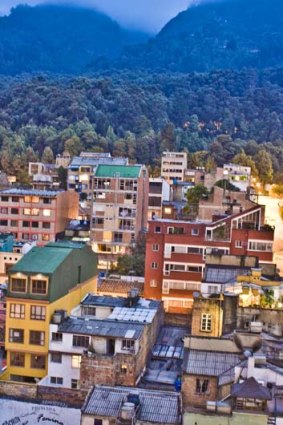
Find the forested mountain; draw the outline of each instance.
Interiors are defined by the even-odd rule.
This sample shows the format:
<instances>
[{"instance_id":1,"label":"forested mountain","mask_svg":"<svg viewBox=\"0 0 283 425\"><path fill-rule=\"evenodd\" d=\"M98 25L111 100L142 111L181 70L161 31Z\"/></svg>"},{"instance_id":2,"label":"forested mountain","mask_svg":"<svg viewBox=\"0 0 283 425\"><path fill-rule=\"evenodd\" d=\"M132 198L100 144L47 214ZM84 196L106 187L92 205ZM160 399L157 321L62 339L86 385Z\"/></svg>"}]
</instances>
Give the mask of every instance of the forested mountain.
<instances>
[{"instance_id":1,"label":"forested mountain","mask_svg":"<svg viewBox=\"0 0 283 425\"><path fill-rule=\"evenodd\" d=\"M239 69L246 67L264 68L274 66L283 65L283 0L210 0L209 3L200 2L181 13L167 24L157 36L138 48L129 48L116 63L116 67L123 67L132 68L139 67L158 70L170 70L182 72L201 71L209 71L217 69Z\"/></svg>"},{"instance_id":2,"label":"forested mountain","mask_svg":"<svg viewBox=\"0 0 283 425\"><path fill-rule=\"evenodd\" d=\"M26 170L27 162L44 156L49 148L48 157L57 154L67 148L74 155L83 150L109 152L118 156L128 156L131 160L148 164L155 168L159 166L162 150L186 150L191 154L197 151L207 151L192 158L192 166L200 166L210 158L220 165L231 160L242 151L256 159L262 149L267 151L271 161L274 173L283 173L283 68L275 71L244 70L240 72L230 71L217 71L206 74L158 74L139 72L120 72L107 77L98 76L88 77L46 77L0 78L0 163L3 170L20 176Z\"/></svg>"},{"instance_id":3,"label":"forested mountain","mask_svg":"<svg viewBox=\"0 0 283 425\"><path fill-rule=\"evenodd\" d=\"M145 34L125 30L105 15L94 10L72 6L41 5L36 7L20 6L14 8L9 16L0 18L0 74L14 74L24 72L51 71L61 73L75 73L84 70L90 61L94 67L98 57L112 58L120 54L124 46L146 40Z\"/></svg>"}]
</instances>

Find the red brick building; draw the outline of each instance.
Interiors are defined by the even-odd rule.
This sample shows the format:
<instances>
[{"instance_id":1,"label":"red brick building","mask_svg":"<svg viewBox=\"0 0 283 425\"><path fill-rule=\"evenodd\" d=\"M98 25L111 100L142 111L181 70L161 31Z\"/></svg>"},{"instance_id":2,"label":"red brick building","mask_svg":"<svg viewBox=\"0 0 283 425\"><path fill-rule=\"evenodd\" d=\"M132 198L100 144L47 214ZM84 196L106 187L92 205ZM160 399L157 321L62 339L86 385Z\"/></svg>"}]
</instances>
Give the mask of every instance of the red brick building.
<instances>
[{"instance_id":1,"label":"red brick building","mask_svg":"<svg viewBox=\"0 0 283 425\"><path fill-rule=\"evenodd\" d=\"M264 206L258 205L234 215L229 216L211 222L166 220L162 219L150 221L146 241L145 290L145 298L163 299L166 311L175 312L186 312L192 307L194 291L200 291L200 284L202 279L206 255L211 254L249 255L258 257L260 263L271 263L273 258L272 250L274 235L274 230L268 226L264 225Z\"/></svg>"}]
</instances>

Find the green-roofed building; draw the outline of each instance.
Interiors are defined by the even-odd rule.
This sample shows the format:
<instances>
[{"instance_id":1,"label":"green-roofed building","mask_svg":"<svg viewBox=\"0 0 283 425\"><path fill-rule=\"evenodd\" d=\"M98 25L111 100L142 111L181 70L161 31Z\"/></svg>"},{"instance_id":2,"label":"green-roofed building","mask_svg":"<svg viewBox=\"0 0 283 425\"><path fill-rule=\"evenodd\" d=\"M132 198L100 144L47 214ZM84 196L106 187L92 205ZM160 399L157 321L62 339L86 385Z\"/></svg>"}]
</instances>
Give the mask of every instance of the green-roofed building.
<instances>
[{"instance_id":1,"label":"green-roofed building","mask_svg":"<svg viewBox=\"0 0 283 425\"><path fill-rule=\"evenodd\" d=\"M19 261L9 270L9 275L7 299L7 311L5 347L7 351L7 372L0 378L25 382L33 382L47 375L49 336L49 326L50 320L55 310L65 310L68 314L77 305L86 294L96 292L97 270L97 256L88 245L68 242L50 243L43 247L34 247Z\"/></svg>"},{"instance_id":2,"label":"green-roofed building","mask_svg":"<svg viewBox=\"0 0 283 425\"><path fill-rule=\"evenodd\" d=\"M93 192L93 204L92 217L91 238L94 251L98 253L99 259L99 268L106 269L117 262L117 257L130 251L130 249L135 244L140 232L146 228L147 221L148 195L149 182L147 168L143 165L99 164L94 173Z\"/></svg>"}]
</instances>

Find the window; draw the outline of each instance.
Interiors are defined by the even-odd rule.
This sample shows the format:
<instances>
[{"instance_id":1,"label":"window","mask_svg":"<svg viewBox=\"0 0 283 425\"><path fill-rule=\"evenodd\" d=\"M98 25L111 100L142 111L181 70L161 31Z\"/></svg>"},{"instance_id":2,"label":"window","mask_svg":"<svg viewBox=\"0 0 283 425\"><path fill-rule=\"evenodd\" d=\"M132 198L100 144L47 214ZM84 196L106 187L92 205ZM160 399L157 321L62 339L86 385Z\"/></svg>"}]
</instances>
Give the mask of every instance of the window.
<instances>
[{"instance_id":1,"label":"window","mask_svg":"<svg viewBox=\"0 0 283 425\"><path fill-rule=\"evenodd\" d=\"M49 209L43 209L43 216L46 217L50 217L51 215L51 210Z\"/></svg>"},{"instance_id":2,"label":"window","mask_svg":"<svg viewBox=\"0 0 283 425\"><path fill-rule=\"evenodd\" d=\"M10 201L9 200L9 197L7 196L1 196L1 201L6 202Z\"/></svg>"},{"instance_id":3,"label":"window","mask_svg":"<svg viewBox=\"0 0 283 425\"><path fill-rule=\"evenodd\" d=\"M19 209L17 208L11 208L11 214L16 215L18 215L19 211Z\"/></svg>"},{"instance_id":4,"label":"window","mask_svg":"<svg viewBox=\"0 0 283 425\"><path fill-rule=\"evenodd\" d=\"M130 339L123 339L122 342L122 349L125 350L133 350L135 346L135 341Z\"/></svg>"},{"instance_id":5,"label":"window","mask_svg":"<svg viewBox=\"0 0 283 425\"><path fill-rule=\"evenodd\" d=\"M62 342L63 338L63 334L58 332L52 332L52 336L51 337L52 341L57 342Z\"/></svg>"},{"instance_id":6,"label":"window","mask_svg":"<svg viewBox=\"0 0 283 425\"><path fill-rule=\"evenodd\" d=\"M159 251L159 244L153 244L152 247L152 251L156 252Z\"/></svg>"},{"instance_id":7,"label":"window","mask_svg":"<svg viewBox=\"0 0 283 425\"><path fill-rule=\"evenodd\" d=\"M154 269L158 269L158 263L156 262L152 262L151 264L151 268Z\"/></svg>"},{"instance_id":8,"label":"window","mask_svg":"<svg viewBox=\"0 0 283 425\"><path fill-rule=\"evenodd\" d=\"M39 223L37 222L32 222L31 224L32 228L38 228L39 227Z\"/></svg>"},{"instance_id":9,"label":"window","mask_svg":"<svg viewBox=\"0 0 283 425\"><path fill-rule=\"evenodd\" d=\"M8 208L6 207L1 207L0 211L2 215L3 214L8 214Z\"/></svg>"},{"instance_id":10,"label":"window","mask_svg":"<svg viewBox=\"0 0 283 425\"><path fill-rule=\"evenodd\" d=\"M78 389L79 387L79 383L77 379L71 379L71 388L74 389Z\"/></svg>"},{"instance_id":11,"label":"window","mask_svg":"<svg viewBox=\"0 0 283 425\"><path fill-rule=\"evenodd\" d=\"M46 316L46 307L44 306L39 306L33 305L31 306L30 319L33 320L45 320Z\"/></svg>"},{"instance_id":12,"label":"window","mask_svg":"<svg viewBox=\"0 0 283 425\"><path fill-rule=\"evenodd\" d=\"M10 223L11 227L17 227L18 225L18 221L16 220L11 220Z\"/></svg>"},{"instance_id":13,"label":"window","mask_svg":"<svg viewBox=\"0 0 283 425\"><path fill-rule=\"evenodd\" d=\"M89 338L88 336L78 335L73 335L73 346L76 347L85 347L85 348L89 347Z\"/></svg>"},{"instance_id":14,"label":"window","mask_svg":"<svg viewBox=\"0 0 283 425\"><path fill-rule=\"evenodd\" d=\"M30 215L31 211L31 209L29 208L24 208L23 210L23 214L26 215Z\"/></svg>"},{"instance_id":15,"label":"window","mask_svg":"<svg viewBox=\"0 0 283 425\"><path fill-rule=\"evenodd\" d=\"M12 352L10 354L10 362L11 366L24 367L25 365L25 357L24 353L20 353Z\"/></svg>"},{"instance_id":16,"label":"window","mask_svg":"<svg viewBox=\"0 0 283 425\"><path fill-rule=\"evenodd\" d=\"M212 330L212 316L211 314L203 313L201 319L201 331L206 332L211 332Z\"/></svg>"},{"instance_id":17,"label":"window","mask_svg":"<svg viewBox=\"0 0 283 425\"><path fill-rule=\"evenodd\" d=\"M38 203L39 201L39 197L37 196L24 196L24 202L27 203Z\"/></svg>"},{"instance_id":18,"label":"window","mask_svg":"<svg viewBox=\"0 0 283 425\"><path fill-rule=\"evenodd\" d=\"M150 287L157 287L157 280L155 279L151 279L150 282Z\"/></svg>"},{"instance_id":19,"label":"window","mask_svg":"<svg viewBox=\"0 0 283 425\"><path fill-rule=\"evenodd\" d=\"M164 209L164 213L167 214L172 214L172 208L170 207L165 207Z\"/></svg>"},{"instance_id":20,"label":"window","mask_svg":"<svg viewBox=\"0 0 283 425\"><path fill-rule=\"evenodd\" d=\"M96 307L90 306L83 306L83 313L84 315L88 315L95 316L96 314Z\"/></svg>"},{"instance_id":21,"label":"window","mask_svg":"<svg viewBox=\"0 0 283 425\"><path fill-rule=\"evenodd\" d=\"M11 292L25 293L26 291L26 279L14 278L12 278L11 281Z\"/></svg>"},{"instance_id":22,"label":"window","mask_svg":"<svg viewBox=\"0 0 283 425\"><path fill-rule=\"evenodd\" d=\"M128 371L127 365L121 365L121 366L120 370L122 374L127 374L127 369Z\"/></svg>"},{"instance_id":23,"label":"window","mask_svg":"<svg viewBox=\"0 0 283 425\"><path fill-rule=\"evenodd\" d=\"M94 419L94 425L103 425L103 420L101 419Z\"/></svg>"},{"instance_id":24,"label":"window","mask_svg":"<svg viewBox=\"0 0 283 425\"><path fill-rule=\"evenodd\" d=\"M51 226L49 222L43 222L42 224L42 228L45 229L50 229L50 225Z\"/></svg>"},{"instance_id":25,"label":"window","mask_svg":"<svg viewBox=\"0 0 283 425\"><path fill-rule=\"evenodd\" d=\"M45 332L37 331L30 331L30 338L29 343L33 345L38 345L43 346L45 342Z\"/></svg>"},{"instance_id":26,"label":"window","mask_svg":"<svg viewBox=\"0 0 283 425\"><path fill-rule=\"evenodd\" d=\"M42 240L45 241L49 241L50 239L50 235L46 234L43 234L42 236Z\"/></svg>"},{"instance_id":27,"label":"window","mask_svg":"<svg viewBox=\"0 0 283 425\"><path fill-rule=\"evenodd\" d=\"M31 236L31 240L35 241L38 240L38 235L36 234L32 234Z\"/></svg>"},{"instance_id":28,"label":"window","mask_svg":"<svg viewBox=\"0 0 283 425\"><path fill-rule=\"evenodd\" d=\"M39 215L39 211L41 211L37 208L32 208L31 211L31 215L34 216L38 216Z\"/></svg>"},{"instance_id":29,"label":"window","mask_svg":"<svg viewBox=\"0 0 283 425\"><path fill-rule=\"evenodd\" d=\"M81 360L81 356L79 355L72 355L72 368L80 368Z\"/></svg>"},{"instance_id":30,"label":"window","mask_svg":"<svg viewBox=\"0 0 283 425\"><path fill-rule=\"evenodd\" d=\"M11 304L10 307L10 318L14 318L23 319L25 318L25 305L23 304Z\"/></svg>"},{"instance_id":31,"label":"window","mask_svg":"<svg viewBox=\"0 0 283 425\"><path fill-rule=\"evenodd\" d=\"M22 329L16 329L10 328L9 331L9 342L18 343L23 343L24 341L24 330Z\"/></svg>"},{"instance_id":32,"label":"window","mask_svg":"<svg viewBox=\"0 0 283 425\"><path fill-rule=\"evenodd\" d=\"M25 240L29 240L29 233L22 233L22 239Z\"/></svg>"},{"instance_id":33,"label":"window","mask_svg":"<svg viewBox=\"0 0 283 425\"><path fill-rule=\"evenodd\" d=\"M240 240L236 240L235 243L235 247L238 248L242 248L242 241Z\"/></svg>"},{"instance_id":34,"label":"window","mask_svg":"<svg viewBox=\"0 0 283 425\"><path fill-rule=\"evenodd\" d=\"M199 235L199 229L197 228L192 228L191 233L192 236L196 236Z\"/></svg>"},{"instance_id":35,"label":"window","mask_svg":"<svg viewBox=\"0 0 283 425\"><path fill-rule=\"evenodd\" d=\"M32 280L32 288L31 292L34 294L46 295L47 291L47 281L45 280Z\"/></svg>"},{"instance_id":36,"label":"window","mask_svg":"<svg viewBox=\"0 0 283 425\"><path fill-rule=\"evenodd\" d=\"M19 202L19 197L15 196L12 196L12 202Z\"/></svg>"},{"instance_id":37,"label":"window","mask_svg":"<svg viewBox=\"0 0 283 425\"><path fill-rule=\"evenodd\" d=\"M43 198L43 203L46 204L51 204L51 199L49 198Z\"/></svg>"},{"instance_id":38,"label":"window","mask_svg":"<svg viewBox=\"0 0 283 425\"><path fill-rule=\"evenodd\" d=\"M45 365L46 361L45 356L39 355L31 355L31 368L38 369L45 369Z\"/></svg>"},{"instance_id":39,"label":"window","mask_svg":"<svg viewBox=\"0 0 283 425\"><path fill-rule=\"evenodd\" d=\"M161 233L161 227L160 226L156 226L155 229L155 233Z\"/></svg>"},{"instance_id":40,"label":"window","mask_svg":"<svg viewBox=\"0 0 283 425\"><path fill-rule=\"evenodd\" d=\"M0 222L0 226L7 226L8 224L8 220L4 219L1 219Z\"/></svg>"},{"instance_id":41,"label":"window","mask_svg":"<svg viewBox=\"0 0 283 425\"><path fill-rule=\"evenodd\" d=\"M28 221L23 221L22 223L22 227L27 227L25 228L30 227L30 222Z\"/></svg>"},{"instance_id":42,"label":"window","mask_svg":"<svg viewBox=\"0 0 283 425\"><path fill-rule=\"evenodd\" d=\"M50 383L52 384L59 385L63 385L63 378L61 377L50 377Z\"/></svg>"},{"instance_id":43,"label":"window","mask_svg":"<svg viewBox=\"0 0 283 425\"><path fill-rule=\"evenodd\" d=\"M272 243L270 242L253 241L249 241L249 250L257 251L261 251L272 252Z\"/></svg>"},{"instance_id":44,"label":"window","mask_svg":"<svg viewBox=\"0 0 283 425\"><path fill-rule=\"evenodd\" d=\"M208 379L196 379L196 393L200 394L204 394L208 393L209 381Z\"/></svg>"},{"instance_id":45,"label":"window","mask_svg":"<svg viewBox=\"0 0 283 425\"><path fill-rule=\"evenodd\" d=\"M51 353L50 358L51 362L56 363L62 363L62 355L61 353L53 352L55 353Z\"/></svg>"}]
</instances>

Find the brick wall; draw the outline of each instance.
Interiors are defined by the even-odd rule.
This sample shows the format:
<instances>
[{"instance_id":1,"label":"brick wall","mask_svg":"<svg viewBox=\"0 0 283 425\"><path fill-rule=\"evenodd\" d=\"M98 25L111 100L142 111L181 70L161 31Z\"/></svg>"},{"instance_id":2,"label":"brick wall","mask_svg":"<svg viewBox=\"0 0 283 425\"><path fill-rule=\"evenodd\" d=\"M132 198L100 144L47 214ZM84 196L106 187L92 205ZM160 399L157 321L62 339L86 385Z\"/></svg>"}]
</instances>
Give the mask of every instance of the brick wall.
<instances>
[{"instance_id":1,"label":"brick wall","mask_svg":"<svg viewBox=\"0 0 283 425\"><path fill-rule=\"evenodd\" d=\"M0 381L0 395L4 395L14 397L16 398L33 399L37 397L37 386L34 384L28 384L20 383L9 381Z\"/></svg>"},{"instance_id":2,"label":"brick wall","mask_svg":"<svg viewBox=\"0 0 283 425\"><path fill-rule=\"evenodd\" d=\"M183 403L184 407L206 407L206 401L211 400L217 400L217 378L213 377L201 376L197 376L184 374L182 380L182 389ZM209 384L207 393L202 394L196 393L196 379L203 379L201 380L207 379L209 380Z\"/></svg>"}]
</instances>

